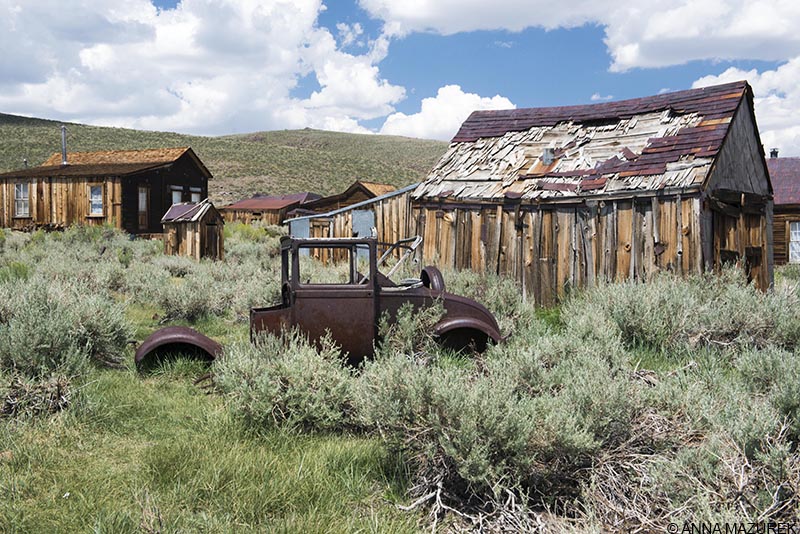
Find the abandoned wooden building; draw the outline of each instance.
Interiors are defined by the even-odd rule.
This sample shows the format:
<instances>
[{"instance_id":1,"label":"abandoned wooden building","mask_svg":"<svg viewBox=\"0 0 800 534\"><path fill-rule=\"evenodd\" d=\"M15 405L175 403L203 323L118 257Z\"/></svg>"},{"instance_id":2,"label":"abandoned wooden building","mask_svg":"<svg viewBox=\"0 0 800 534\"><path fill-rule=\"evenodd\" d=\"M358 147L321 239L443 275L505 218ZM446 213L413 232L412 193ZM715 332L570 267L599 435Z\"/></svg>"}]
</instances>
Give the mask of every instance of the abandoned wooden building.
<instances>
[{"instance_id":1,"label":"abandoned wooden building","mask_svg":"<svg viewBox=\"0 0 800 534\"><path fill-rule=\"evenodd\" d=\"M280 225L287 217L289 211L321 198L318 194L306 192L287 195L267 195L257 194L250 198L239 201L219 209L226 222L239 222L247 224L258 221L272 225Z\"/></svg>"},{"instance_id":2,"label":"abandoned wooden building","mask_svg":"<svg viewBox=\"0 0 800 534\"><path fill-rule=\"evenodd\" d=\"M377 196L324 213L314 213L288 219L289 233L296 237L363 237L371 235L374 227L379 241L391 243L408 236L411 209L410 202L411 194L418 184L413 184L399 190L393 190Z\"/></svg>"},{"instance_id":3,"label":"abandoned wooden building","mask_svg":"<svg viewBox=\"0 0 800 534\"><path fill-rule=\"evenodd\" d=\"M0 226L25 230L39 227L60 228L75 224L97 225L111 224L132 234L161 233L161 218L173 203L188 201L198 202L207 197L210 173L190 147L168 149L124 150L67 153L56 153L40 166L0 174Z\"/></svg>"},{"instance_id":4,"label":"abandoned wooden building","mask_svg":"<svg viewBox=\"0 0 800 534\"><path fill-rule=\"evenodd\" d=\"M774 258L775 264L800 263L800 158L790 157L792 158L778 157L777 150L773 150L767 161L770 177L774 191L774 215L773 230Z\"/></svg>"},{"instance_id":5,"label":"abandoned wooden building","mask_svg":"<svg viewBox=\"0 0 800 534\"><path fill-rule=\"evenodd\" d=\"M341 193L320 198L305 203L290 211L289 216L291 218L301 216L325 213L337 210L378 197L393 192L396 188L391 185L357 180Z\"/></svg>"},{"instance_id":6,"label":"abandoned wooden building","mask_svg":"<svg viewBox=\"0 0 800 534\"><path fill-rule=\"evenodd\" d=\"M221 215L207 198L198 203L184 202L173 204L161 220L164 231L163 237L165 254L187 256L195 259L208 258L219 260L224 259L224 221Z\"/></svg>"},{"instance_id":7,"label":"abandoned wooden building","mask_svg":"<svg viewBox=\"0 0 800 534\"><path fill-rule=\"evenodd\" d=\"M517 278L527 298L546 305L564 295L567 288L590 286L601 280L646 280L660 270L694 274L714 269L729 261L740 264L761 289L772 283L772 191L754 115L752 88L744 81L712 87L700 88L623 101L565 107L473 112L460 128L448 150L413 194L412 230L424 235L423 260L444 266L496 272Z\"/></svg>"}]
</instances>

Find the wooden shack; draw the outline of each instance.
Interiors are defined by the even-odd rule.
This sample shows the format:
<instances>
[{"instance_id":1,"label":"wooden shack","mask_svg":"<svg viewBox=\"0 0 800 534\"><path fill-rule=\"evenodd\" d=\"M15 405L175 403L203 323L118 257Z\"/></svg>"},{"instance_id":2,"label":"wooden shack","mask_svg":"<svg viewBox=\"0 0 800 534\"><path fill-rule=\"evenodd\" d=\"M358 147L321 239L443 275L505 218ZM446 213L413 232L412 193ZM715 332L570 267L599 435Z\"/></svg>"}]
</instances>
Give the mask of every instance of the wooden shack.
<instances>
[{"instance_id":1,"label":"wooden shack","mask_svg":"<svg viewBox=\"0 0 800 534\"><path fill-rule=\"evenodd\" d=\"M725 263L738 263L762 290L772 284L772 191L754 114L752 89L745 81L622 101L578 106L473 112L460 128L448 150L413 194L413 229L424 236L423 260L444 266L494 272L513 277L520 282L525 296L539 304L550 305L571 288L591 286L599 281L646 280L658 272L699 273L721 267Z\"/></svg>"},{"instance_id":2,"label":"wooden shack","mask_svg":"<svg viewBox=\"0 0 800 534\"><path fill-rule=\"evenodd\" d=\"M133 234L161 232L161 218L173 203L188 201L198 202L207 197L210 173L190 147L168 149L124 150L67 153L65 163L62 153L56 153L40 166L0 174L0 226L19 229L44 228L60 228L75 224L97 225L110 224Z\"/></svg>"},{"instance_id":3,"label":"wooden shack","mask_svg":"<svg viewBox=\"0 0 800 534\"><path fill-rule=\"evenodd\" d=\"M219 209L226 222L240 222L246 224L250 224L256 221L271 225L280 225L287 217L289 211L321 198L318 194L306 192L287 195L269 195L257 194L248 199L242 200Z\"/></svg>"},{"instance_id":4,"label":"wooden shack","mask_svg":"<svg viewBox=\"0 0 800 534\"><path fill-rule=\"evenodd\" d=\"M224 221L221 215L209 200L206 199L198 203L179 203L172 205L162 219L164 235L165 254L187 256L195 259L208 258L219 260L224 259Z\"/></svg>"},{"instance_id":5,"label":"wooden shack","mask_svg":"<svg viewBox=\"0 0 800 534\"><path fill-rule=\"evenodd\" d=\"M343 192L309 201L290 211L289 218L307 215L326 213L348 207L365 201L383 196L396 190L393 185L357 180Z\"/></svg>"},{"instance_id":6,"label":"wooden shack","mask_svg":"<svg viewBox=\"0 0 800 534\"><path fill-rule=\"evenodd\" d=\"M774 192L774 217L773 230L774 258L775 264L800 263L800 158L779 158L776 150L773 157L766 159Z\"/></svg>"}]
</instances>

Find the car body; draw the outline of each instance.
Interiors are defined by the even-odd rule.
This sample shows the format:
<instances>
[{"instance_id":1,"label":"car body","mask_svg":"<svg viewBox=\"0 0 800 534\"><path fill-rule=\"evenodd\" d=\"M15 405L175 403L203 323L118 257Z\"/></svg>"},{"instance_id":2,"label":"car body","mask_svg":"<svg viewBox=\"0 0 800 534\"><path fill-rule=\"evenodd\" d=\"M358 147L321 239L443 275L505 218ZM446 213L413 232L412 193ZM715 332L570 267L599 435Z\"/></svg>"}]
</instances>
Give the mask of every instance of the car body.
<instances>
[{"instance_id":1,"label":"car body","mask_svg":"<svg viewBox=\"0 0 800 534\"><path fill-rule=\"evenodd\" d=\"M406 304L417 310L440 302L444 313L431 332L445 345L455 350L484 350L487 344L501 341L502 337L494 316L481 304L471 299L446 292L443 277L436 267L423 268L418 279L408 279L397 284L379 271L378 264L404 248L414 248L407 243L418 244L420 240L404 240L393 245L379 258L378 253L379 244L375 238L299 238L283 237L280 244L281 262L281 301L274 306L251 308L250 317L251 340L264 331L279 335L284 329L295 328L315 341L328 334L339 345L351 364L356 365L366 357L372 356L379 341L378 325L382 318L394 323L400 309ZM136 363L144 362L157 348L167 349L171 342L170 334L157 331L141 345L149 350L136 353ZM183 346L189 343L186 331L180 331ZM327 274L334 274L333 279L326 279ZM407 253L401 256L400 261L408 257Z\"/></svg>"}]
</instances>

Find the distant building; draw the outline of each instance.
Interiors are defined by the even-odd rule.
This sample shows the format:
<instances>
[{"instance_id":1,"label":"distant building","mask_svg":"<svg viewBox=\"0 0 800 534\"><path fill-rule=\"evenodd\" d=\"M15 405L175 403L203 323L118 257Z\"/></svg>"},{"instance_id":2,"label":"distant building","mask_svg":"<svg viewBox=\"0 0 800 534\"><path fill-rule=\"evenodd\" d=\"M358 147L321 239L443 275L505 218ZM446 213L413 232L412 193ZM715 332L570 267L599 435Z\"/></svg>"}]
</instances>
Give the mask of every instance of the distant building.
<instances>
[{"instance_id":1,"label":"distant building","mask_svg":"<svg viewBox=\"0 0 800 534\"><path fill-rule=\"evenodd\" d=\"M343 208L390 193L396 190L394 186L386 184L357 180L343 192L306 202L290 212L290 217L309 215L316 213L325 213Z\"/></svg>"},{"instance_id":2,"label":"distant building","mask_svg":"<svg viewBox=\"0 0 800 534\"><path fill-rule=\"evenodd\" d=\"M318 194L307 192L293 194L272 196L257 194L250 198L233 203L220 209L220 211L227 222L239 222L247 224L258 221L272 225L280 225L287 217L289 211L321 198Z\"/></svg>"},{"instance_id":3,"label":"distant building","mask_svg":"<svg viewBox=\"0 0 800 534\"><path fill-rule=\"evenodd\" d=\"M207 198L198 203L177 203L172 205L161 220L164 231L165 254L188 256L198 260L202 258L209 258L219 260L224 259L224 219Z\"/></svg>"},{"instance_id":4,"label":"distant building","mask_svg":"<svg viewBox=\"0 0 800 534\"><path fill-rule=\"evenodd\" d=\"M138 150L121 150L67 153L65 163L63 154L57 152L40 166L0 174L0 226L19 229L45 228L60 228L75 224L97 225L111 224L133 234L162 232L161 218L172 204L186 201L199 202L207 197L210 173L190 147Z\"/></svg>"},{"instance_id":5,"label":"distant building","mask_svg":"<svg viewBox=\"0 0 800 534\"><path fill-rule=\"evenodd\" d=\"M771 157L766 160L774 193L774 215L773 232L774 254L775 263L779 265L789 263L800 263L800 158L778 158L777 150L773 150Z\"/></svg>"},{"instance_id":6,"label":"distant building","mask_svg":"<svg viewBox=\"0 0 800 534\"><path fill-rule=\"evenodd\" d=\"M762 290L772 284L772 190L754 114L752 88L744 81L728 84L621 101L575 106L473 112L462 125L446 152L412 196L413 220L408 232L424 236L423 263L435 262L444 267L467 268L510 276L519 281L527 298L548 306L572 288L592 286L599 281L647 280L657 272L702 273L732 262L740 265Z\"/></svg>"}]
</instances>

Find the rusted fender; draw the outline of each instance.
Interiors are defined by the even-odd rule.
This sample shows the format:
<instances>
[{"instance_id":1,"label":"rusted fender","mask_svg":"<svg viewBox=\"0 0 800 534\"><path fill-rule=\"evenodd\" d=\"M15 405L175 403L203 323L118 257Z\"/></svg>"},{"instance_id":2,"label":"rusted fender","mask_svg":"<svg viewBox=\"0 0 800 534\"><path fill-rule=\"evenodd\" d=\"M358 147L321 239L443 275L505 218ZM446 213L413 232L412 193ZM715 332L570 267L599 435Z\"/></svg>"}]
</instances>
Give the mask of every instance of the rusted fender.
<instances>
[{"instance_id":1,"label":"rusted fender","mask_svg":"<svg viewBox=\"0 0 800 534\"><path fill-rule=\"evenodd\" d=\"M219 343L189 327L179 326L171 326L158 330L145 339L136 351L134 360L137 367L149 366L155 363L160 356L171 353L185 353L200 360L212 361L222 354L223 348Z\"/></svg>"},{"instance_id":2,"label":"rusted fender","mask_svg":"<svg viewBox=\"0 0 800 534\"><path fill-rule=\"evenodd\" d=\"M504 339L500 332L490 324L473 317L462 316L460 317L446 317L434 325L433 332L441 340L443 345L457 351L461 351L472 348L480 352L484 351L488 342L499 343Z\"/></svg>"},{"instance_id":3,"label":"rusted fender","mask_svg":"<svg viewBox=\"0 0 800 534\"><path fill-rule=\"evenodd\" d=\"M440 270L434 266L427 266L422 269L420 278L424 287L437 291L445 292L445 284L443 276Z\"/></svg>"}]
</instances>

